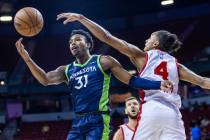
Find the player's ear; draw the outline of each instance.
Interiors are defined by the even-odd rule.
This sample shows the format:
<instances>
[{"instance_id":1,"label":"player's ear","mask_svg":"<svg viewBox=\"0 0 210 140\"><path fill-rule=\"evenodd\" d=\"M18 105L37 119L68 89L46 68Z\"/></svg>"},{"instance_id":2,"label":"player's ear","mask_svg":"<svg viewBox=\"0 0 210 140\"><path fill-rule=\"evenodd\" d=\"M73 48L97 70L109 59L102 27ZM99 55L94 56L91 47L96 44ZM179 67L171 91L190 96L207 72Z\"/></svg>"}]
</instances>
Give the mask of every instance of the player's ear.
<instances>
[{"instance_id":1,"label":"player's ear","mask_svg":"<svg viewBox=\"0 0 210 140\"><path fill-rule=\"evenodd\" d=\"M159 48L160 44L160 43L157 39L153 44L153 48Z\"/></svg>"},{"instance_id":2,"label":"player's ear","mask_svg":"<svg viewBox=\"0 0 210 140\"><path fill-rule=\"evenodd\" d=\"M87 43L87 47L90 51L91 47L91 44L89 43Z\"/></svg>"},{"instance_id":3,"label":"player's ear","mask_svg":"<svg viewBox=\"0 0 210 140\"><path fill-rule=\"evenodd\" d=\"M127 109L125 107L125 113L127 116L128 112Z\"/></svg>"}]
</instances>

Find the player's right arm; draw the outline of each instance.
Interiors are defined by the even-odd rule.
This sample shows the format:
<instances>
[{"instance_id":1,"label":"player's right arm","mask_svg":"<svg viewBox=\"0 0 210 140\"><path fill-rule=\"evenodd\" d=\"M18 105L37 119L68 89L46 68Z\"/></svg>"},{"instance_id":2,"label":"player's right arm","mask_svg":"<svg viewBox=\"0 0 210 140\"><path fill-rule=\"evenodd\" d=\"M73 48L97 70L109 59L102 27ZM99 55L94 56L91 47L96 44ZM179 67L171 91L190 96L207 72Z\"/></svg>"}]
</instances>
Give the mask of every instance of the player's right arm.
<instances>
[{"instance_id":1,"label":"player's right arm","mask_svg":"<svg viewBox=\"0 0 210 140\"><path fill-rule=\"evenodd\" d=\"M186 81L199 86L206 89L210 89L210 78L199 76L201 75L198 75L184 66L185 65L179 64L178 63L179 73L180 80Z\"/></svg>"},{"instance_id":2,"label":"player's right arm","mask_svg":"<svg viewBox=\"0 0 210 140\"><path fill-rule=\"evenodd\" d=\"M65 75L65 66L61 66L56 69L56 70L48 72L47 73L34 62L31 58L28 53L25 49L23 44L22 43L22 38L20 38L15 44L18 52L29 68L32 74L42 85L46 86L48 85L59 84L67 81L67 79Z\"/></svg>"},{"instance_id":3,"label":"player's right arm","mask_svg":"<svg viewBox=\"0 0 210 140\"><path fill-rule=\"evenodd\" d=\"M123 135L124 135L121 129L123 128L119 128L116 132L113 138L113 140L123 140Z\"/></svg>"},{"instance_id":4,"label":"player's right arm","mask_svg":"<svg viewBox=\"0 0 210 140\"><path fill-rule=\"evenodd\" d=\"M80 14L74 13L62 13L57 16L57 20L61 19L65 19L64 24L68 23L69 22L78 21L81 23L92 32L93 35L101 41L106 43L119 51L129 57L133 59L141 58L145 58L145 56L146 54L136 46L126 42L126 41L120 39L114 36L109 32L105 29L96 23L87 18Z\"/></svg>"}]
</instances>

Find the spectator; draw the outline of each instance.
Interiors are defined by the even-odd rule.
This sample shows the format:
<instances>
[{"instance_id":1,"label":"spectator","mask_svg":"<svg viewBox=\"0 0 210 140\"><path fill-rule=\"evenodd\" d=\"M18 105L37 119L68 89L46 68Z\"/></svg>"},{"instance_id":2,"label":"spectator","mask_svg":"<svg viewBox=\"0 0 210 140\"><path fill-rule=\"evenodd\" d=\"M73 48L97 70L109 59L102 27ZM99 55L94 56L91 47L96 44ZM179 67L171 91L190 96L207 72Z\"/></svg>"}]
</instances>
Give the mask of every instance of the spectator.
<instances>
[{"instance_id":1,"label":"spectator","mask_svg":"<svg viewBox=\"0 0 210 140\"><path fill-rule=\"evenodd\" d=\"M191 129L191 140L200 140L201 138L201 130L198 124L199 123L195 123L195 124Z\"/></svg>"},{"instance_id":2,"label":"spectator","mask_svg":"<svg viewBox=\"0 0 210 140\"><path fill-rule=\"evenodd\" d=\"M203 127L207 127L210 123L210 120L206 117L208 116L204 116L204 117L201 121L201 125L199 126Z\"/></svg>"}]
</instances>

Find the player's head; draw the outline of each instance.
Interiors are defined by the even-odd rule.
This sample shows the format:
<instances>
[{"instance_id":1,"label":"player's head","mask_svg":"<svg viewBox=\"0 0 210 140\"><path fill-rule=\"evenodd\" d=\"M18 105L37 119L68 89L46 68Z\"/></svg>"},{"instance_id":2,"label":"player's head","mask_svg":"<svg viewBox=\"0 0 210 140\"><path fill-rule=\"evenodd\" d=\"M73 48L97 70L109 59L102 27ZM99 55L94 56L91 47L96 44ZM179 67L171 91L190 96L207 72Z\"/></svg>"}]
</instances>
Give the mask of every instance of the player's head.
<instances>
[{"instance_id":1,"label":"player's head","mask_svg":"<svg viewBox=\"0 0 210 140\"><path fill-rule=\"evenodd\" d=\"M126 99L125 102L125 112L128 116L129 118L133 119L137 119L137 117L139 110L139 106L140 104L138 100L134 97L130 97Z\"/></svg>"},{"instance_id":2,"label":"player's head","mask_svg":"<svg viewBox=\"0 0 210 140\"><path fill-rule=\"evenodd\" d=\"M70 48L72 55L76 57L79 56L83 55L88 52L89 54L89 52L93 47L93 41L92 37L89 33L85 31L80 29L81 30L73 30L70 37L69 42Z\"/></svg>"},{"instance_id":3,"label":"player's head","mask_svg":"<svg viewBox=\"0 0 210 140\"><path fill-rule=\"evenodd\" d=\"M146 40L146 42L145 46L144 51L147 51L153 49L159 49L166 52L170 53L174 53L175 52L179 49L181 48L182 43L181 43L176 35L164 30L158 30L160 31L153 32L150 37L150 38Z\"/></svg>"}]
</instances>

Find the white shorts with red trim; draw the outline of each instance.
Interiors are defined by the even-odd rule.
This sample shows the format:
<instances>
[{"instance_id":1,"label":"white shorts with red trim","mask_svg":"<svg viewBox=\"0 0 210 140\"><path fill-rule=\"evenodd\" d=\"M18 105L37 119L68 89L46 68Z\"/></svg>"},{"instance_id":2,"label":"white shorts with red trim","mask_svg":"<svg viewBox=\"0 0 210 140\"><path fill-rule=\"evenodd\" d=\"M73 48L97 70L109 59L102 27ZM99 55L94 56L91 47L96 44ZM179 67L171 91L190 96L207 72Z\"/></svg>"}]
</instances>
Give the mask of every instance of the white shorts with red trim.
<instances>
[{"instance_id":1,"label":"white shorts with red trim","mask_svg":"<svg viewBox=\"0 0 210 140\"><path fill-rule=\"evenodd\" d=\"M179 109L176 109L172 106L167 104L167 103L155 101L152 100L147 102L142 105L142 113L137 125L133 138L133 140L186 140L186 138L184 126L183 121L182 121Z\"/></svg>"}]
</instances>

